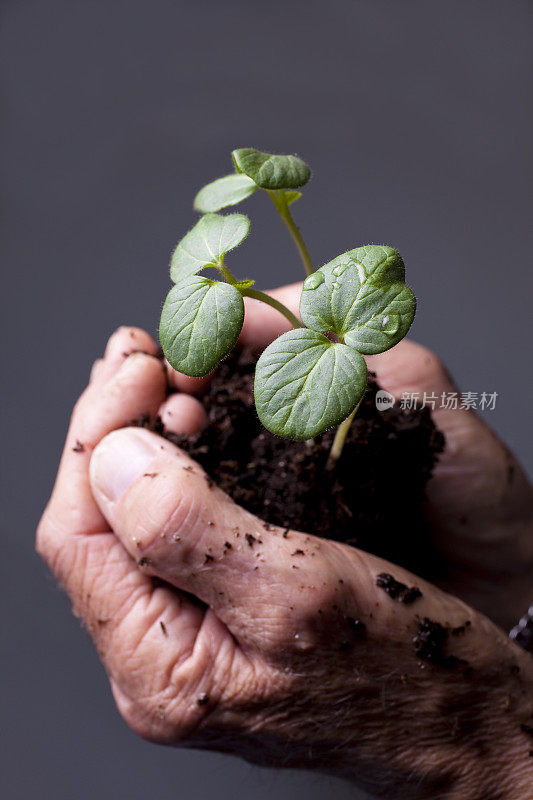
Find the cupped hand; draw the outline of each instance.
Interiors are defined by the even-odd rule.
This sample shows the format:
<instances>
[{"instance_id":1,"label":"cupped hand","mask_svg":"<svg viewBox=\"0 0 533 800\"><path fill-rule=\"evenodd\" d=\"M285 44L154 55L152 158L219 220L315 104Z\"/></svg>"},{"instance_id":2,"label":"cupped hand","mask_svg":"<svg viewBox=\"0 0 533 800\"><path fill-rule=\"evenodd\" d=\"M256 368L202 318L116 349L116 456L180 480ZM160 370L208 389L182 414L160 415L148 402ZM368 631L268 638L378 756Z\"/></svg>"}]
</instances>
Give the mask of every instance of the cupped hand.
<instances>
[{"instance_id":1,"label":"cupped hand","mask_svg":"<svg viewBox=\"0 0 533 800\"><path fill-rule=\"evenodd\" d=\"M190 433L205 423L201 404L182 392L165 399L167 380L151 339L138 329L121 329L112 339L74 411L54 491L38 530L38 548L72 599L75 612L85 621L107 670L117 705L128 724L143 736L155 741L224 750L263 764L315 768L347 776L380 796L486 798L497 788L502 798L526 797L533 776L531 750L533 665L531 659L486 618L451 596L395 566L350 547L298 532L272 528L231 502L183 452L150 431L122 427L141 414L162 414L168 429ZM382 573L422 592L408 604L392 597L378 585ZM253 321L244 333L253 340Z\"/></svg>"},{"instance_id":2,"label":"cupped hand","mask_svg":"<svg viewBox=\"0 0 533 800\"><path fill-rule=\"evenodd\" d=\"M427 488L428 545L440 555L438 574L429 571L424 577L465 600L507 629L513 626L533 600L533 488L517 459L476 413L465 408L449 409L440 406L441 395L459 391L439 358L428 349L406 338L388 352L366 358L369 369L375 372L379 383L399 400L404 394L437 398L433 419L445 436L446 443ZM253 346L264 347L288 327L285 318L263 304L249 299L242 341ZM294 312L298 313L301 284L296 283L271 292ZM184 377L173 374L173 381L187 390L199 385Z\"/></svg>"}]
</instances>

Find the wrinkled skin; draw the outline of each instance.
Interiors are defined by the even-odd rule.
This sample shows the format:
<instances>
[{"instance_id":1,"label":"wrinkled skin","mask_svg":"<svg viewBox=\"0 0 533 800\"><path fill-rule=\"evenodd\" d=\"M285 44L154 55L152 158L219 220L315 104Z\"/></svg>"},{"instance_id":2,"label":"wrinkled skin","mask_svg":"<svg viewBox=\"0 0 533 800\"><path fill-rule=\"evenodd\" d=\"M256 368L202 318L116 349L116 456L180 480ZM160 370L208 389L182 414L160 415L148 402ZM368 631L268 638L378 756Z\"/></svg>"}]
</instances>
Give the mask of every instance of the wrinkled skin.
<instances>
[{"instance_id":1,"label":"wrinkled skin","mask_svg":"<svg viewBox=\"0 0 533 800\"><path fill-rule=\"evenodd\" d=\"M513 644L495 623L510 627L531 601L531 567L533 560L533 492L514 456L472 412L437 410L434 418L446 437L446 448L428 488L429 502L427 534L442 555L441 588L362 551L296 531L270 530L207 481L200 467L170 443L147 431L122 427L141 413L161 414L168 429L190 433L205 423L203 408L193 395L206 383L162 370L153 340L141 329L120 328L111 338L103 359L94 365L89 385L75 407L56 484L38 530L37 548L73 600L74 612L85 621L106 668L120 713L133 729L149 740L228 751L264 765L314 768L345 776L383 798L532 798L533 659ZM433 353L406 340L387 353L367 359L383 387L394 393L453 390L450 379ZM250 300L242 340L263 346L285 328L285 319L272 310ZM413 639L423 617L463 631L449 634L443 652L460 660L417 658ZM375 584L381 571L421 590L423 596L408 606L394 600ZM298 287L286 287L275 294L296 310ZM181 391L165 400L167 379Z\"/></svg>"}]
</instances>

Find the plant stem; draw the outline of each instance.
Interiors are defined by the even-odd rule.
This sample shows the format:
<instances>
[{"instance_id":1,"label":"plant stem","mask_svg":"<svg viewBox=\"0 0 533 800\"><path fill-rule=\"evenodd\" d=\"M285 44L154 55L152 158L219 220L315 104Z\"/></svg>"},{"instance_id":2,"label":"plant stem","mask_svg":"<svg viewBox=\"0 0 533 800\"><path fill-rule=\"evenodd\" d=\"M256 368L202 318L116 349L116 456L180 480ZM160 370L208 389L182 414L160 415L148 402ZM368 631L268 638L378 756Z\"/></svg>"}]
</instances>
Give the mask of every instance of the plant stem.
<instances>
[{"instance_id":1,"label":"plant stem","mask_svg":"<svg viewBox=\"0 0 533 800\"><path fill-rule=\"evenodd\" d=\"M239 289L243 297L247 296L262 302L274 308L286 317L291 324L293 328L298 328L303 327L300 321L284 304L267 294L252 288ZM218 270L229 284L234 285L238 283L237 280L224 263L223 255L213 266Z\"/></svg>"},{"instance_id":2,"label":"plant stem","mask_svg":"<svg viewBox=\"0 0 533 800\"><path fill-rule=\"evenodd\" d=\"M276 299L258 290L249 287L241 292L243 296L247 296L260 301L272 307L284 315L291 324L293 328L299 328L303 327L299 320L289 309Z\"/></svg>"},{"instance_id":3,"label":"plant stem","mask_svg":"<svg viewBox=\"0 0 533 800\"><path fill-rule=\"evenodd\" d=\"M230 284L234 284L238 281L233 274L229 270L225 265L224 260L223 254L216 263L213 263L213 265L222 275L226 281Z\"/></svg>"},{"instance_id":4,"label":"plant stem","mask_svg":"<svg viewBox=\"0 0 533 800\"><path fill-rule=\"evenodd\" d=\"M284 189L277 192L271 190L267 190L278 212L288 229L297 247L307 275L313 274L314 269L310 255L302 235L293 218L288 205Z\"/></svg>"},{"instance_id":5,"label":"plant stem","mask_svg":"<svg viewBox=\"0 0 533 800\"><path fill-rule=\"evenodd\" d=\"M354 418L358 410L362 400L362 398L349 416L338 426L326 465L326 470L331 470L335 467L338 460L341 455L348 433Z\"/></svg>"}]
</instances>

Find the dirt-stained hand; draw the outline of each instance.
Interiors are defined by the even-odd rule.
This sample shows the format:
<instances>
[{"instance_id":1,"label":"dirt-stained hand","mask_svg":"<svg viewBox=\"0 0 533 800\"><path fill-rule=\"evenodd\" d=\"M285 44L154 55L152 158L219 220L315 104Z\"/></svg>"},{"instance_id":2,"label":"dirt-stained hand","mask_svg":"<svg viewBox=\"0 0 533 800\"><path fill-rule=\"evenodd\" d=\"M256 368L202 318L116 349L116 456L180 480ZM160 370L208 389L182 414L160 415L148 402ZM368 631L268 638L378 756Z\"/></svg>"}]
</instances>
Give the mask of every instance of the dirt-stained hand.
<instances>
[{"instance_id":1,"label":"dirt-stained hand","mask_svg":"<svg viewBox=\"0 0 533 800\"><path fill-rule=\"evenodd\" d=\"M38 549L72 599L74 610L87 625L107 670L119 710L132 729L150 740L228 751L264 765L315 768L346 776L382 797L525 798L532 784L533 661L487 619L457 599L395 566L357 550L300 532L271 528L235 504L206 478L200 467L170 443L147 430L122 427L141 414L162 414L167 426L177 432L191 432L205 423L201 404L187 393L166 398L166 376L155 354L155 343L142 330L125 328L115 334L74 411L56 485L38 530ZM377 578L384 572L406 586L394 599Z\"/></svg>"}]
</instances>

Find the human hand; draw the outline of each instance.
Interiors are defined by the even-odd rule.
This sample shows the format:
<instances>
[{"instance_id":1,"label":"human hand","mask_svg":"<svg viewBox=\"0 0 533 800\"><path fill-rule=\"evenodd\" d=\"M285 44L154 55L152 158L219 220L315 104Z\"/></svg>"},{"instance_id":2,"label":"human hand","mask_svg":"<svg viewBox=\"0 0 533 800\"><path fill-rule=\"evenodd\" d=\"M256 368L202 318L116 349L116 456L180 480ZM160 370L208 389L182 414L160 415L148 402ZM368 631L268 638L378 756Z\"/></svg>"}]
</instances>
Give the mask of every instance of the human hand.
<instances>
[{"instance_id":1,"label":"human hand","mask_svg":"<svg viewBox=\"0 0 533 800\"><path fill-rule=\"evenodd\" d=\"M439 459L427 488L428 547L436 551L439 572L424 572L425 578L466 601L508 630L526 610L533 600L533 489L517 459L485 423L471 410L438 408L438 402L432 417L446 439L445 450ZM381 386L399 399L403 393L433 394L440 398L441 394L458 391L448 372L434 353L410 340L405 339L389 351L366 359L370 370L374 371ZM264 347L288 327L286 320L264 304L251 300L248 304L242 341L253 346ZM296 283L271 292L297 314L302 284ZM175 373L171 379L185 390L203 386Z\"/></svg>"},{"instance_id":2,"label":"human hand","mask_svg":"<svg viewBox=\"0 0 533 800\"><path fill-rule=\"evenodd\" d=\"M109 675L118 707L128 724L143 736L156 741L225 750L264 764L316 768L347 776L381 796L471 798L488 797L497 788L503 798L525 797L532 777L531 742L533 669L531 659L483 616L403 570L352 548L295 531L270 530L208 482L199 467L170 443L142 429L117 429L142 413L161 413L168 428L189 433L203 423L201 405L182 393L165 400L166 378L158 361L148 355L122 356L135 339L135 348L155 353L155 345L143 332L122 330L115 336L74 412L56 486L38 530L38 548L72 598L75 612L86 621ZM385 571L423 593L411 606L396 602L376 585L376 576ZM445 627L432 629L426 618Z\"/></svg>"}]
</instances>

